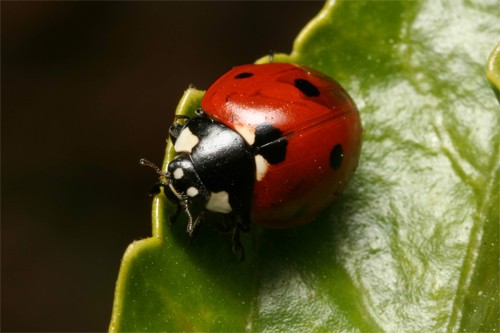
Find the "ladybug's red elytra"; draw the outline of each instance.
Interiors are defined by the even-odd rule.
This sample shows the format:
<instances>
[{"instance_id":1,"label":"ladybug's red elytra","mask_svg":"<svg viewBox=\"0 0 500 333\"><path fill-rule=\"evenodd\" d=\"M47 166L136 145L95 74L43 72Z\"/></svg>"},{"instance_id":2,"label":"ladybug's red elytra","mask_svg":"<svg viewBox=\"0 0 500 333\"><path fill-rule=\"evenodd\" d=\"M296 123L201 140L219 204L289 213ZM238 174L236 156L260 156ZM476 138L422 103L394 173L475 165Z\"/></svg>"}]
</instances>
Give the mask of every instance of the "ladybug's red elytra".
<instances>
[{"instance_id":1,"label":"ladybug's red elytra","mask_svg":"<svg viewBox=\"0 0 500 333\"><path fill-rule=\"evenodd\" d=\"M195 117L190 118L178 117L169 130L177 155L168 165L166 173L161 173L160 183L169 199L178 205L172 222L182 210L188 215L187 232L192 235L200 221L199 217L193 217L191 207L198 206L204 211L219 213L225 217L225 225L233 232L233 250L243 252L239 239L239 232L249 230L251 223L271 228L290 228L309 222L338 197L351 178L357 166L360 153L362 128L358 110L352 99L338 83L324 74L304 66L285 63L247 64L233 68L213 83L205 93Z\"/></svg>"}]
</instances>

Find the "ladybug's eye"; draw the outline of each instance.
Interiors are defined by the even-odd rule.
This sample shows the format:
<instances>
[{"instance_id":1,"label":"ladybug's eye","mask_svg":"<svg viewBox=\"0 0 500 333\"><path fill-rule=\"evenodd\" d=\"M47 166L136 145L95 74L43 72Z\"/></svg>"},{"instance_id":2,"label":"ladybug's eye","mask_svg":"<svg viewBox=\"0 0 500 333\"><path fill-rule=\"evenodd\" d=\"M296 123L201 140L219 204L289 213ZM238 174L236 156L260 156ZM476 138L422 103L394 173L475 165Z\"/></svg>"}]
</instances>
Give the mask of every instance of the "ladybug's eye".
<instances>
[{"instance_id":1,"label":"ladybug's eye","mask_svg":"<svg viewBox=\"0 0 500 333\"><path fill-rule=\"evenodd\" d=\"M254 75L253 73L245 72L238 74L233 78L237 79L241 79L250 77Z\"/></svg>"},{"instance_id":2,"label":"ladybug's eye","mask_svg":"<svg viewBox=\"0 0 500 333\"><path fill-rule=\"evenodd\" d=\"M308 97L315 97L320 95L319 91L317 87L307 80L298 78L294 81L295 85L296 89L297 88Z\"/></svg>"}]
</instances>

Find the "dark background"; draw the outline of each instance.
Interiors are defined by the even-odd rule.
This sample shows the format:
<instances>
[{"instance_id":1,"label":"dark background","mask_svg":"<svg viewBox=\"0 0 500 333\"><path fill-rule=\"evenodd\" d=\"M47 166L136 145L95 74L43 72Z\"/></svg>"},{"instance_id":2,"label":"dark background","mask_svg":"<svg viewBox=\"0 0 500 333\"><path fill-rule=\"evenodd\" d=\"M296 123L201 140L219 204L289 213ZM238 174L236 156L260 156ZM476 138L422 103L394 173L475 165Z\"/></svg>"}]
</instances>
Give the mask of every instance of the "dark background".
<instances>
[{"instance_id":1,"label":"dark background","mask_svg":"<svg viewBox=\"0 0 500 333\"><path fill-rule=\"evenodd\" d=\"M152 170L138 165L139 158L146 157L157 163L162 162L168 128L174 110L184 90L192 83L204 90L213 80L234 65L253 62L273 49L278 52L290 52L294 38L301 29L323 6L322 2L3 2L1 2L1 331L107 331L113 300L114 286L123 252L131 241L150 236L151 199L147 194L156 177Z\"/></svg>"}]
</instances>

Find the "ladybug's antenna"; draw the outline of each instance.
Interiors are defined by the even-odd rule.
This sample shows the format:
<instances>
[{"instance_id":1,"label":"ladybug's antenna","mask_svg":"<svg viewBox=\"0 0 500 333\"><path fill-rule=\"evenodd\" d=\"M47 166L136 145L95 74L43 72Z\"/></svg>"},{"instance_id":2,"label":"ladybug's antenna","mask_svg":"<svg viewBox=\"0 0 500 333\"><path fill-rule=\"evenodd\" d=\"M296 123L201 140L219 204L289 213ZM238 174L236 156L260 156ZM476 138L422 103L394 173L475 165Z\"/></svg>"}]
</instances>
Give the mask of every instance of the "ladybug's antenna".
<instances>
[{"instance_id":1,"label":"ladybug's antenna","mask_svg":"<svg viewBox=\"0 0 500 333\"><path fill-rule=\"evenodd\" d=\"M167 176L167 173L162 171L157 165L150 161L146 159L142 158L141 157L140 161L139 161L141 165L147 166L153 168L156 172L157 173L161 176Z\"/></svg>"}]
</instances>

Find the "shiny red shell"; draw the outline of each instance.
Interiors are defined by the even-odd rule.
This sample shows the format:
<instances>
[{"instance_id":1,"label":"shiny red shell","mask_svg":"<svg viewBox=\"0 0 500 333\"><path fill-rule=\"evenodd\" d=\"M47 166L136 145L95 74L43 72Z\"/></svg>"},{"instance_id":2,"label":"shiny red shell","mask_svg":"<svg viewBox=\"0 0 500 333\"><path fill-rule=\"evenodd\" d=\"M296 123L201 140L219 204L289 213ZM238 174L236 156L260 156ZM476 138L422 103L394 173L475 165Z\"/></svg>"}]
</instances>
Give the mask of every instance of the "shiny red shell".
<instances>
[{"instance_id":1,"label":"shiny red shell","mask_svg":"<svg viewBox=\"0 0 500 333\"><path fill-rule=\"evenodd\" d=\"M265 175L260 181L256 179L253 194L251 216L252 222L271 228L289 228L309 222L322 210L338 197L351 178L357 166L360 153L362 128L358 110L352 99L338 83L324 74L303 66L283 63L253 64L236 67L226 73L210 86L203 98L201 105L207 114L216 120L239 132L255 129L259 124L266 123L278 128L288 140L285 160L278 164L270 165ZM309 81L318 90L307 95L296 86L297 79ZM341 163L332 168L330 156L333 148L341 144L342 153L340 157Z\"/></svg>"}]
</instances>

